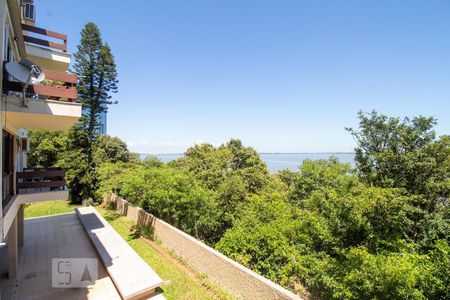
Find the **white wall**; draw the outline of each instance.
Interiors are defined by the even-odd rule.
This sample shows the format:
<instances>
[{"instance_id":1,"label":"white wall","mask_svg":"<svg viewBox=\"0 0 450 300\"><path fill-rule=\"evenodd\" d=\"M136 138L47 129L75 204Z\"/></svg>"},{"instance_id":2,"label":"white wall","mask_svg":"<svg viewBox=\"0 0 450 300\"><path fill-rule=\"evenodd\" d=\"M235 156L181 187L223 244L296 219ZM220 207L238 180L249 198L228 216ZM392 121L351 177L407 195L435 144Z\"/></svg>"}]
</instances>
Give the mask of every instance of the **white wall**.
<instances>
[{"instance_id":1,"label":"white wall","mask_svg":"<svg viewBox=\"0 0 450 300\"><path fill-rule=\"evenodd\" d=\"M3 62L4 53L5 49L4 48L4 40L6 16L6 0L0 0L0 56L1 62ZM0 202L0 233L1 239L3 242L3 210L1 200ZM3 138L0 138L0 175L3 174L3 168L2 164L3 162L2 155L2 151L3 147L2 144ZM3 79L3 63L1 63L0 66L0 95L3 89L2 85ZM2 181L0 179L0 199L3 198L1 194L3 190ZM0 113L0 124L3 124L2 117Z\"/></svg>"}]
</instances>

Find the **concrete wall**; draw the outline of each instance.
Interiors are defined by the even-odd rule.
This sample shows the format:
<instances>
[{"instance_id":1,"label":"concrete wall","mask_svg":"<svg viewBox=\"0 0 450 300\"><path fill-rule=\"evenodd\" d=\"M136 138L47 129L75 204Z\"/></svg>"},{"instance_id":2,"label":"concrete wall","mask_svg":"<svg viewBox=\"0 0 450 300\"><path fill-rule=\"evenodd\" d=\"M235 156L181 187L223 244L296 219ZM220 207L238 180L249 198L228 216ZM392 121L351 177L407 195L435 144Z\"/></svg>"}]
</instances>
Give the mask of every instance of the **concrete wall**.
<instances>
[{"instance_id":1,"label":"concrete wall","mask_svg":"<svg viewBox=\"0 0 450 300\"><path fill-rule=\"evenodd\" d=\"M144 211L140 207L135 207L123 199L115 195L110 195L103 200L116 202L118 211L140 225L149 224L153 226L155 239L161 241L164 246L171 250L184 260L197 271L208 276L212 280L224 288L243 299L253 299L257 300L266 299L302 299L289 291L232 260L212 248L165 222Z\"/></svg>"}]
</instances>

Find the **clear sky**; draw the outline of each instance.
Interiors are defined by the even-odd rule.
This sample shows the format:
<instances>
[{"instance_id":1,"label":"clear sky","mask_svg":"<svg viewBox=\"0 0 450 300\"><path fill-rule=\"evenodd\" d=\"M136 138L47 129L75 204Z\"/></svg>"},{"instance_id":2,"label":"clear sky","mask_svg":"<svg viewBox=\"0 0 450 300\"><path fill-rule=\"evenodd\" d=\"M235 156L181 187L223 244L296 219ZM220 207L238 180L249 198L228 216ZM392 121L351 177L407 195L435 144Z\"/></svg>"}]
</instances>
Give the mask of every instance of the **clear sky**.
<instances>
[{"instance_id":1,"label":"clear sky","mask_svg":"<svg viewBox=\"0 0 450 300\"><path fill-rule=\"evenodd\" d=\"M115 55L119 73L119 93L113 97L120 102L111 108L108 117L108 133L126 141L132 150L142 153L177 153L198 142L222 143L231 138L237 138L263 152L309 152L352 151L355 142L343 128L357 125L356 115L359 110L368 111L374 109L392 116L432 115L439 119L438 134L450 134L450 1L379 1L337 1L229 0L129 1L81 0L73 1L35 0L37 11L37 26L69 34L69 52L75 51L81 29L87 21L96 22Z\"/></svg>"}]
</instances>

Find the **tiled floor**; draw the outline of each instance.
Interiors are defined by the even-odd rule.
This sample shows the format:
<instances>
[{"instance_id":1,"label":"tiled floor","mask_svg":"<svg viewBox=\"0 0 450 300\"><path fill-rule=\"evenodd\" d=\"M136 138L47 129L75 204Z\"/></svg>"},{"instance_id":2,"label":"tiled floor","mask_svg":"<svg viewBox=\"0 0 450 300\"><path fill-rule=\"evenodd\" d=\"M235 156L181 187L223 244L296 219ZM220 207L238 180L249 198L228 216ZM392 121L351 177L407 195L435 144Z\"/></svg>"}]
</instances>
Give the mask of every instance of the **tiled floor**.
<instances>
[{"instance_id":1,"label":"tiled floor","mask_svg":"<svg viewBox=\"0 0 450 300\"><path fill-rule=\"evenodd\" d=\"M99 259L98 279L95 284L86 288L52 288L51 276L52 258L97 258L97 255L75 213L63 215L25 220L25 242L19 253L19 275L16 281L6 279L5 275L7 270L5 257L7 252L5 248L1 249L2 264L0 281L1 299L99 299L120 299L120 297L100 260Z\"/></svg>"}]
</instances>

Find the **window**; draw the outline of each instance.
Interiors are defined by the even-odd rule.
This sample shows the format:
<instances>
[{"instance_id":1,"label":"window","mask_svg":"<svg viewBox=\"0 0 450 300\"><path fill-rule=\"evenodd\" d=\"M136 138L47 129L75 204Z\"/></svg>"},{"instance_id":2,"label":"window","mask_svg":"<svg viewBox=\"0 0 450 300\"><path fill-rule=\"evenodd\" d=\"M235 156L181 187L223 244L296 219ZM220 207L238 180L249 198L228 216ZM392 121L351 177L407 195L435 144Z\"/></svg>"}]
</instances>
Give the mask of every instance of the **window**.
<instances>
[{"instance_id":1,"label":"window","mask_svg":"<svg viewBox=\"0 0 450 300\"><path fill-rule=\"evenodd\" d=\"M4 40L2 41L3 43L4 55L3 59L4 61L8 61L8 57L9 41L9 25L6 21L4 28Z\"/></svg>"},{"instance_id":2,"label":"window","mask_svg":"<svg viewBox=\"0 0 450 300\"><path fill-rule=\"evenodd\" d=\"M34 20L34 5L30 3L26 3L24 4L23 17L29 19Z\"/></svg>"}]
</instances>

